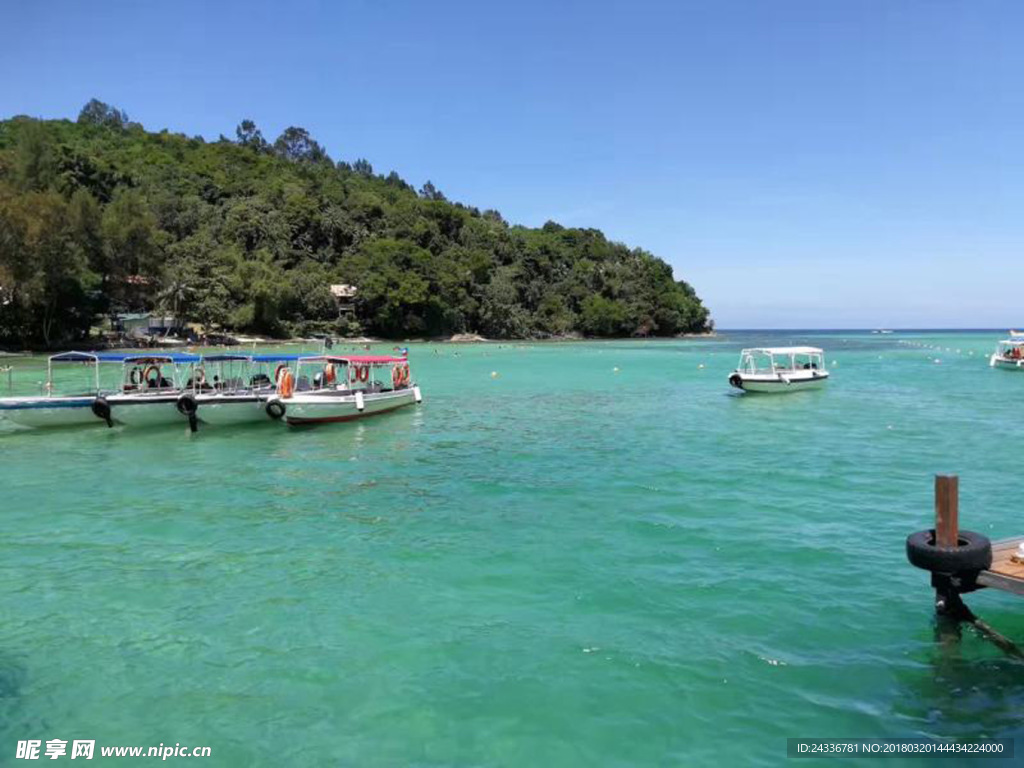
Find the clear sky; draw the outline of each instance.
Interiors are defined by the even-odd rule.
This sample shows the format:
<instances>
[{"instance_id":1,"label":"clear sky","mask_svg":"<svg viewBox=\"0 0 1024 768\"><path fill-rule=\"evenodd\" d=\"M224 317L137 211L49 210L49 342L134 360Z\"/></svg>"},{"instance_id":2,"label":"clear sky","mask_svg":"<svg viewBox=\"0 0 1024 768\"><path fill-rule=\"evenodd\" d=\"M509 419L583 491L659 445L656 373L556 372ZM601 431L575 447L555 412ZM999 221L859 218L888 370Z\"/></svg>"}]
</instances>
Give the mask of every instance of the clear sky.
<instances>
[{"instance_id":1,"label":"clear sky","mask_svg":"<svg viewBox=\"0 0 1024 768\"><path fill-rule=\"evenodd\" d=\"M73 118L91 96L123 108L148 129L231 137L239 120L251 117L271 140L287 125L304 126L338 159L368 158L378 172L393 170L417 187L429 179L451 199L501 211L510 222L598 227L617 240L648 249L670 262L708 304L719 327L991 327L1024 325L1018 258L1024 238L1024 3L987 1L793 0L666 2L397 2L386 0L315 2L3 2L3 42L0 46L0 114Z\"/></svg>"}]
</instances>

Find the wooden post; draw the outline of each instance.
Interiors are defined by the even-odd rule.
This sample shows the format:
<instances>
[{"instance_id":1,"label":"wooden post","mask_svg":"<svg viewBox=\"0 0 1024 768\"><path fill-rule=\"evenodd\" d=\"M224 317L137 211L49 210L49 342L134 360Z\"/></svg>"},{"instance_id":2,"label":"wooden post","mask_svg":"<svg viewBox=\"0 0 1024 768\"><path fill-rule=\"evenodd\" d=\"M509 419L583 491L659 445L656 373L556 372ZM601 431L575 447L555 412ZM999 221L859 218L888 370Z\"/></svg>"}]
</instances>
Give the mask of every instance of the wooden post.
<instances>
[{"instance_id":1,"label":"wooden post","mask_svg":"<svg viewBox=\"0 0 1024 768\"><path fill-rule=\"evenodd\" d=\"M958 475L935 475L935 545L942 547L956 547L958 543Z\"/></svg>"}]
</instances>

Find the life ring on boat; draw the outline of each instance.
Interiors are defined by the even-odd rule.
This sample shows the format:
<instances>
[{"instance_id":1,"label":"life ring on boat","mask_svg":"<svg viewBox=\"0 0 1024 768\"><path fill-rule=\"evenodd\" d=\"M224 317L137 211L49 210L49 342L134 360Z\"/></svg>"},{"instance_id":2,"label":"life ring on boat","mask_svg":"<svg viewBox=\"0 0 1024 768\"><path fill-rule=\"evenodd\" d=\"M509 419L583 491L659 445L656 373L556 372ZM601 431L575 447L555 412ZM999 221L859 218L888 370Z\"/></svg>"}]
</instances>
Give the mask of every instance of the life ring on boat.
<instances>
[{"instance_id":1,"label":"life ring on boat","mask_svg":"<svg viewBox=\"0 0 1024 768\"><path fill-rule=\"evenodd\" d=\"M195 386L201 386L205 385L206 381L206 376L204 367L199 367L194 371L193 381Z\"/></svg>"},{"instance_id":2,"label":"life ring on boat","mask_svg":"<svg viewBox=\"0 0 1024 768\"><path fill-rule=\"evenodd\" d=\"M370 368L368 365L363 365L361 366L357 366L355 372L355 381L366 382L369 380Z\"/></svg>"},{"instance_id":3,"label":"life ring on boat","mask_svg":"<svg viewBox=\"0 0 1024 768\"><path fill-rule=\"evenodd\" d=\"M294 376L290 370L286 370L282 375L282 377L278 385L278 393L280 397L286 399L291 397L294 392L295 384L295 380Z\"/></svg>"},{"instance_id":4,"label":"life ring on boat","mask_svg":"<svg viewBox=\"0 0 1024 768\"><path fill-rule=\"evenodd\" d=\"M408 386L411 381L410 369L408 364L404 362L400 367L402 374L402 386Z\"/></svg>"},{"instance_id":5,"label":"life ring on boat","mask_svg":"<svg viewBox=\"0 0 1024 768\"><path fill-rule=\"evenodd\" d=\"M275 370L274 378L274 382L276 383L280 382L282 372L288 370L288 366L283 363L279 364Z\"/></svg>"},{"instance_id":6,"label":"life ring on boat","mask_svg":"<svg viewBox=\"0 0 1024 768\"><path fill-rule=\"evenodd\" d=\"M156 372L156 378L157 386L160 387L161 377L161 368L157 365L149 365L143 372L142 379L147 382L150 380L149 374L152 372Z\"/></svg>"},{"instance_id":7,"label":"life ring on boat","mask_svg":"<svg viewBox=\"0 0 1024 768\"><path fill-rule=\"evenodd\" d=\"M332 363L328 363L324 368L324 380L326 384L330 385L335 383L336 379L336 373L334 365Z\"/></svg>"},{"instance_id":8,"label":"life ring on boat","mask_svg":"<svg viewBox=\"0 0 1024 768\"><path fill-rule=\"evenodd\" d=\"M269 417L273 419L278 420L284 416L286 409L285 405L283 403L276 401L271 401L266 405L265 410Z\"/></svg>"},{"instance_id":9,"label":"life ring on boat","mask_svg":"<svg viewBox=\"0 0 1024 768\"><path fill-rule=\"evenodd\" d=\"M400 366L397 365L392 368L392 378L393 388L397 389L401 388L402 384L402 374Z\"/></svg>"}]
</instances>

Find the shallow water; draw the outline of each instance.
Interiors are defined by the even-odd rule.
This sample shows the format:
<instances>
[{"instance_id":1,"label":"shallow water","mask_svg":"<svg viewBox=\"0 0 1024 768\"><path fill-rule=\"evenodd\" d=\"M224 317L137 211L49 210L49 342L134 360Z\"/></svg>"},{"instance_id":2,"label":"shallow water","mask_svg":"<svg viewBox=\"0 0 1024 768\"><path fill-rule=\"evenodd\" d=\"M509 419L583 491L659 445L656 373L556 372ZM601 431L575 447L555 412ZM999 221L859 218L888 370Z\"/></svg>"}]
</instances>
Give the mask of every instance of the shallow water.
<instances>
[{"instance_id":1,"label":"shallow water","mask_svg":"<svg viewBox=\"0 0 1024 768\"><path fill-rule=\"evenodd\" d=\"M89 738L100 744L210 744L216 765L776 765L785 759L786 737L1023 736L1024 669L967 630L958 646L936 642L927 575L905 564L903 538L931 524L933 473L960 474L962 525L997 538L1024 533L1015 484L1024 454L1019 410L1024 376L986 366L998 334L946 333L733 334L718 340L411 347L412 368L426 395L423 405L357 424L294 430L275 424L188 434L184 426L139 433L105 427L0 434L3 535L0 548L0 764L11 756L17 739ZM740 348L766 342L819 344L836 363L828 389L774 397L733 394L725 381ZM1024 640L1024 602L987 590L967 598L976 612L1009 637ZM22 392L40 380L41 361L8 358Z\"/></svg>"}]
</instances>

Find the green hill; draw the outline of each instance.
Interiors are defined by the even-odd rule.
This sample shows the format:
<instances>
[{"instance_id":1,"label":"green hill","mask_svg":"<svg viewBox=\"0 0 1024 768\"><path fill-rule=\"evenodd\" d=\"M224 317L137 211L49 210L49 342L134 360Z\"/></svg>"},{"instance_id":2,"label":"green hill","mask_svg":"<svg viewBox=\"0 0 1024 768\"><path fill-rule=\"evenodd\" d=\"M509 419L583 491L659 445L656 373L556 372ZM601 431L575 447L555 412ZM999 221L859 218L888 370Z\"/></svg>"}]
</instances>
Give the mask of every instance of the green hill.
<instances>
[{"instance_id":1,"label":"green hill","mask_svg":"<svg viewBox=\"0 0 1024 768\"><path fill-rule=\"evenodd\" d=\"M708 312L687 283L675 280L670 266L646 251L608 241L599 230L566 228L551 222L538 229L509 225L499 213L450 202L428 181L419 192L394 173L380 175L364 160L336 163L302 128L290 128L270 144L249 120L238 126L235 140L206 141L167 132L149 133L120 111L93 100L75 122L17 117L0 123L0 343L58 345L81 339L98 315L160 308L206 326L280 336L318 332L406 337L475 332L494 338L558 336L573 333L598 337L641 335L665 336L708 329ZM354 307L342 316L329 286L342 283L358 287Z\"/></svg>"}]
</instances>

